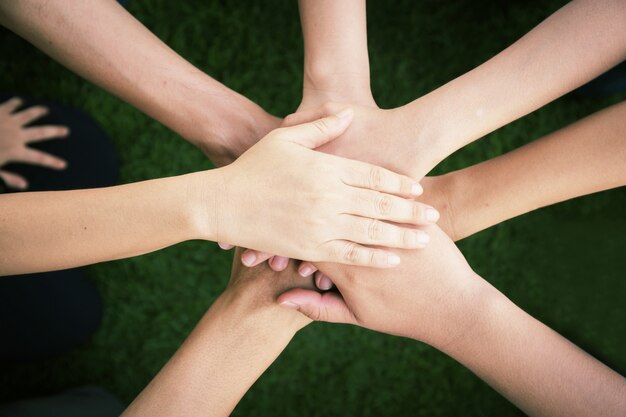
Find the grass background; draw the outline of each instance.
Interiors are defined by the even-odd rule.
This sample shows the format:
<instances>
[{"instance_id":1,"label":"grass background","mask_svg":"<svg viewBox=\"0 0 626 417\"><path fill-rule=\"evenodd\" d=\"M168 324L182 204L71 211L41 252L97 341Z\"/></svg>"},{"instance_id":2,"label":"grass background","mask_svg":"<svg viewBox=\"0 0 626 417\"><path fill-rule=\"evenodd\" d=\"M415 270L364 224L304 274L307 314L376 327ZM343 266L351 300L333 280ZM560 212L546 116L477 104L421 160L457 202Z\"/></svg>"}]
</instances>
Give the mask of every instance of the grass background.
<instances>
[{"instance_id":1,"label":"grass background","mask_svg":"<svg viewBox=\"0 0 626 417\"><path fill-rule=\"evenodd\" d=\"M517 218L465 240L460 245L473 267L521 307L624 374L626 370L625 256L626 242L626 193L620 189L572 201ZM523 414L458 363L426 345L349 326L314 324L304 329L238 405L234 415L389 416L514 416ZM169 358L227 282L231 254L220 251L214 243L188 242L150 255L93 266L87 269L103 293L106 309L102 329L80 349L49 361L1 370L0 400L50 393L80 384L97 383L129 402ZM537 1L372 1L368 1L368 24L373 91L381 107L399 106L467 71L499 52L565 3L561 0ZM300 99L303 51L296 2L276 0L254 1L202 1L132 0L128 10L189 61L279 116L294 111ZM0 90L13 90L60 101L86 110L109 132L121 156L121 182L130 182L205 169L210 166L198 151L152 119L69 72L8 31L0 30ZM436 168L439 173L497 156L626 97L620 94L600 99L582 99L569 95L459 151Z\"/></svg>"}]
</instances>

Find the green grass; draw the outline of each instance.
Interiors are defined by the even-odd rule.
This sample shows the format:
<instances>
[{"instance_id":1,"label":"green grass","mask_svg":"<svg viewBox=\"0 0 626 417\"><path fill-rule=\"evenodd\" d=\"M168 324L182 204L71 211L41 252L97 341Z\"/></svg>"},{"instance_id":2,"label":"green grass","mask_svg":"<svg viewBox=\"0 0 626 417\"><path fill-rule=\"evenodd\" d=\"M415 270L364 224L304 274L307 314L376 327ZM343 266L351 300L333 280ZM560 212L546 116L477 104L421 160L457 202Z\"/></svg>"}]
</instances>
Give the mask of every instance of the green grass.
<instances>
[{"instance_id":1,"label":"green grass","mask_svg":"<svg viewBox=\"0 0 626 417\"><path fill-rule=\"evenodd\" d=\"M626 372L626 310L623 301L626 290L624 250L626 246L625 190L615 190L538 211L498 226L463 241L460 246L474 268L528 312L556 329L622 373ZM239 404L234 415L259 416L274 415L449 416L516 416L522 413L452 359L422 344L347 326L315 324L305 328ZM0 399L52 392L79 384L96 383L129 402L164 364L226 284L231 256L212 243L189 242L146 256L93 266L88 269L104 295L106 311L102 328L87 345L60 358L2 371L0 378ZM459 75L497 53L566 2L558 0L540 2L479 0L474 2L404 1L368 3L373 91L382 107L399 106ZM200 1L132 0L129 10L168 44L199 67L279 116L293 111L299 102L302 77L302 46L296 1ZM210 166L198 151L156 122L72 74L5 30L1 32L0 88L50 98L82 108L98 120L112 136L122 160L121 182L131 182L203 169ZM596 101L566 97L494 133L450 157L436 171L440 172L460 168L505 152L626 97L622 94Z\"/></svg>"}]
</instances>

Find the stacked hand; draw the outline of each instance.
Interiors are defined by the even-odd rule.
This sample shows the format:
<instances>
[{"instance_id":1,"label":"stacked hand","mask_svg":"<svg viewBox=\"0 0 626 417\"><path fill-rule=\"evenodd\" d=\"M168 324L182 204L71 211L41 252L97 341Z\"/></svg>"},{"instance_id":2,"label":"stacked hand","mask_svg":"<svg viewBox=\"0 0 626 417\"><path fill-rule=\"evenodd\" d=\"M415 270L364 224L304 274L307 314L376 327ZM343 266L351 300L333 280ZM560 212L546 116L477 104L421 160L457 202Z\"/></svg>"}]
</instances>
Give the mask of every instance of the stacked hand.
<instances>
[{"instance_id":1,"label":"stacked hand","mask_svg":"<svg viewBox=\"0 0 626 417\"><path fill-rule=\"evenodd\" d=\"M67 164L64 160L44 152L28 147L28 144L67 136L69 131L66 127L53 125L28 127L29 124L45 115L47 111L46 107L38 106L15 112L21 106L22 102L19 98L13 98L0 105L0 167L9 162L19 162L36 165L58 170L64 169ZM20 175L0 169L0 177L10 187L22 190L28 188L28 181Z\"/></svg>"},{"instance_id":2,"label":"stacked hand","mask_svg":"<svg viewBox=\"0 0 626 417\"><path fill-rule=\"evenodd\" d=\"M216 221L205 226L205 236L213 236L237 245L310 261L330 261L348 264L388 267L397 265L400 261L396 255L373 246L413 249L424 247L430 238L423 231L400 225L425 225L432 222L428 207L410 199L422 193L422 188L412 179L373 165L311 150L340 136L350 125L353 115L349 108L335 115L300 125L273 131L229 166L220 169L223 192L215 197L214 190L207 190L206 194L214 196L216 213L203 217ZM200 204L212 211L213 204Z\"/></svg>"}]
</instances>

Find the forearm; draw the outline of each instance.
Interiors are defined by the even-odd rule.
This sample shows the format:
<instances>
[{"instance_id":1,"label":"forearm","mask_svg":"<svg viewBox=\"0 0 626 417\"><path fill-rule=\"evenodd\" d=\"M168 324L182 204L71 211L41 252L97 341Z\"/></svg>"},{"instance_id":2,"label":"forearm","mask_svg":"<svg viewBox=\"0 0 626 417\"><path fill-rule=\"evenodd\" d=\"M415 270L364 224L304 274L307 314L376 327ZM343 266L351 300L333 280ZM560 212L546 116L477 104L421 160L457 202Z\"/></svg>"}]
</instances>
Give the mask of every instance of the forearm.
<instances>
[{"instance_id":1,"label":"forearm","mask_svg":"<svg viewBox=\"0 0 626 417\"><path fill-rule=\"evenodd\" d=\"M252 311L243 303L236 301L227 292L218 299L175 355L129 407L123 416L228 416L244 394L285 348L295 333L301 326L301 318L297 312L286 311L278 306L265 307Z\"/></svg>"},{"instance_id":2,"label":"forearm","mask_svg":"<svg viewBox=\"0 0 626 417\"><path fill-rule=\"evenodd\" d=\"M498 128L531 112L588 81L626 58L626 3L618 0L598 2L591 0L577 0L559 10L511 46L480 66L403 108L408 127L412 132L407 136L419 139L411 146L417 152L428 147L435 147L433 164L443 159L456 150Z\"/></svg>"},{"instance_id":3,"label":"forearm","mask_svg":"<svg viewBox=\"0 0 626 417\"><path fill-rule=\"evenodd\" d=\"M370 76L367 43L366 10L365 0L347 0L343 1L325 0L300 0L299 3L305 49L304 76L304 100L308 94L314 92L316 96L324 98L313 105L321 104L325 101L348 101L361 104L369 104L373 102L370 87Z\"/></svg>"},{"instance_id":4,"label":"forearm","mask_svg":"<svg viewBox=\"0 0 626 417\"><path fill-rule=\"evenodd\" d=\"M200 198L197 191L215 179L213 171L106 188L68 191L6 194L0 197L0 275L8 275L68 268L143 254L190 239L206 237L208 229L201 222ZM201 187L196 184L200 174L205 183Z\"/></svg>"},{"instance_id":5,"label":"forearm","mask_svg":"<svg viewBox=\"0 0 626 417\"><path fill-rule=\"evenodd\" d=\"M35 0L19 0L0 3L0 22L57 60L86 78L106 89L160 121L190 141L197 142L208 137L212 139L204 150L213 153L224 152L222 142L230 137L233 129L245 127L255 139L260 138L277 124L275 120L255 104L211 78L183 59L155 36L115 1L95 0L77 2L71 1L42 2Z\"/></svg>"},{"instance_id":6,"label":"forearm","mask_svg":"<svg viewBox=\"0 0 626 417\"><path fill-rule=\"evenodd\" d=\"M432 202L450 219L448 230L458 240L506 220L539 208L584 195L626 185L626 142L624 135L626 131L626 101L599 112L563 129L499 157L444 176L432 184L448 197L443 201ZM428 201L429 190L426 186L425 201Z\"/></svg>"},{"instance_id":7,"label":"forearm","mask_svg":"<svg viewBox=\"0 0 626 417\"><path fill-rule=\"evenodd\" d=\"M556 333L521 310L501 294L494 291L492 295L481 302L481 318L466 332L465 336L441 349L470 369L529 415L538 416L622 416L626 414L626 380L622 377Z\"/></svg>"}]
</instances>

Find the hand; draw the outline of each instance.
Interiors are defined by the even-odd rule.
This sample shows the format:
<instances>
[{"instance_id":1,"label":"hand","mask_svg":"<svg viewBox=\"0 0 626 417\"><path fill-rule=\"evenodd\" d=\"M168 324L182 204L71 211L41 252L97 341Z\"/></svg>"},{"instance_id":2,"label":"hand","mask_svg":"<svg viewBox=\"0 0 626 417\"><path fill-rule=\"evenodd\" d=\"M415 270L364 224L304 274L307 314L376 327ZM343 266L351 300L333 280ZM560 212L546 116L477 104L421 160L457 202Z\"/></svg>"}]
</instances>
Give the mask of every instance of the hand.
<instances>
[{"instance_id":1,"label":"hand","mask_svg":"<svg viewBox=\"0 0 626 417\"><path fill-rule=\"evenodd\" d=\"M426 228L431 238L429 246L421 251L398 251L402 260L401 266L386 271L321 263L317 265L323 273L331 277L340 292L319 292L301 289L290 290L278 297L278 302L284 306L296 309L314 320L354 324L386 333L413 338L440 347L459 337L472 326L472 321L480 310L481 303L490 291L495 291L488 283L474 273L460 252L446 234L436 226Z\"/></svg>"},{"instance_id":2,"label":"hand","mask_svg":"<svg viewBox=\"0 0 626 417\"><path fill-rule=\"evenodd\" d=\"M411 179L371 165L314 152L310 150L341 135L352 121L352 111L346 110L337 115L299 126L274 131L229 166L221 169L225 197L216 198L218 224L207 225L207 230L217 230L217 240L298 259L325 261L381 267L396 266L399 260L395 255L385 250L366 247L359 244L406 248L423 248L429 239L424 232L390 224L379 220L417 225L430 224L425 215L427 206L400 197L413 197L421 193L421 187Z\"/></svg>"},{"instance_id":3,"label":"hand","mask_svg":"<svg viewBox=\"0 0 626 417\"><path fill-rule=\"evenodd\" d=\"M193 132L186 135L187 140L198 148L218 167L226 166L234 161L271 131L281 126L282 119L271 115L255 105L253 109L247 110L239 107L237 112L230 111L226 114L221 116L221 120L213 120L217 115L210 115L209 120L203 120L199 122Z\"/></svg>"},{"instance_id":4,"label":"hand","mask_svg":"<svg viewBox=\"0 0 626 417\"><path fill-rule=\"evenodd\" d=\"M428 173L439 162L438 151L435 147L422 144L416 126L421 122L407 118L404 107L386 110L375 107L350 105L354 112L354 121L344 134L336 140L322 146L318 150L328 153L377 165L410 176L418 181ZM316 108L301 110L286 117L283 124L287 126L307 122L311 120L333 114L348 105L338 103L328 102Z\"/></svg>"},{"instance_id":5,"label":"hand","mask_svg":"<svg viewBox=\"0 0 626 417\"><path fill-rule=\"evenodd\" d=\"M0 167L8 162L21 162L61 170L66 167L66 162L62 159L44 152L28 147L27 144L52 139L66 137L69 133L68 127L52 125L27 127L28 124L47 114L47 108L40 106L33 107L13 113L23 102L18 98L13 98L0 105ZM0 176L9 187L24 190L29 186L27 180L21 176L4 170L0 170Z\"/></svg>"}]
</instances>

